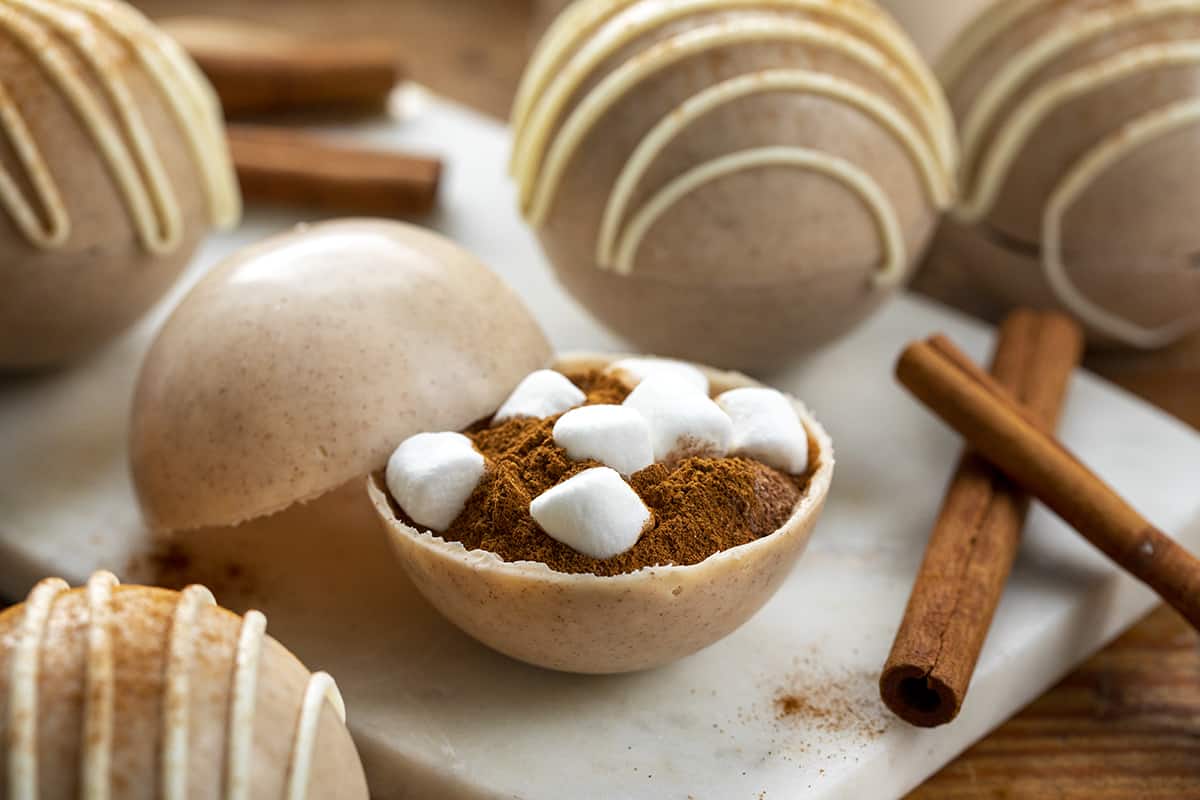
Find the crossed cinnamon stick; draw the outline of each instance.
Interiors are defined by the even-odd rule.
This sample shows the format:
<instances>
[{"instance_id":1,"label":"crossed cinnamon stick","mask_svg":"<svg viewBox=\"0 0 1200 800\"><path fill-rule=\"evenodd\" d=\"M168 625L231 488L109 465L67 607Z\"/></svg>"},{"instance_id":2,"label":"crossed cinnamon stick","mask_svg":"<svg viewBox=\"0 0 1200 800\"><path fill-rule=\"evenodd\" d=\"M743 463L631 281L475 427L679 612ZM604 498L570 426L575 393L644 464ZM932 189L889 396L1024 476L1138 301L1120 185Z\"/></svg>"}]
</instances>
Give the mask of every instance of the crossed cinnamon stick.
<instances>
[{"instance_id":1,"label":"crossed cinnamon stick","mask_svg":"<svg viewBox=\"0 0 1200 800\"><path fill-rule=\"evenodd\" d=\"M163 26L186 50L216 90L226 115L267 114L292 111L343 111L358 112L382 109L404 72L395 45L381 40L360 37L299 35L283 29L237 19L203 16L161 20Z\"/></svg>"},{"instance_id":2,"label":"crossed cinnamon stick","mask_svg":"<svg viewBox=\"0 0 1200 800\"><path fill-rule=\"evenodd\" d=\"M442 170L441 159L390 151L374 150L287 128L232 123L227 126L229 147L243 195L248 202L300 206L323 211L391 216L421 215L431 211L435 204Z\"/></svg>"},{"instance_id":3,"label":"crossed cinnamon stick","mask_svg":"<svg viewBox=\"0 0 1200 800\"><path fill-rule=\"evenodd\" d=\"M279 112L360 111L383 108L402 73L393 46L373 40L346 38L328 41L235 20L203 17L169 20L165 26L195 60L218 94L226 115L265 114ZM229 148L245 200L251 203L282 204L322 211L404 217L427 213L435 205L442 167L440 159L400 152L375 150L310 134L279 124L233 124L228 125Z\"/></svg>"},{"instance_id":4,"label":"crossed cinnamon stick","mask_svg":"<svg viewBox=\"0 0 1200 800\"><path fill-rule=\"evenodd\" d=\"M936 726L956 717L1015 554L1028 501L1021 489L1046 504L1111 559L1152 588L1195 627L1200 628L1200 560L1146 520L1050 434L1060 409L1068 378L1080 356L1083 341L1074 325L1060 317L1023 312L1012 317L1004 324L991 376L977 366L942 335L908 346L897 363L896 376L927 407L962 435L977 456L968 452L953 479L891 653L880 678L881 695L891 710L917 726Z\"/></svg>"}]
</instances>

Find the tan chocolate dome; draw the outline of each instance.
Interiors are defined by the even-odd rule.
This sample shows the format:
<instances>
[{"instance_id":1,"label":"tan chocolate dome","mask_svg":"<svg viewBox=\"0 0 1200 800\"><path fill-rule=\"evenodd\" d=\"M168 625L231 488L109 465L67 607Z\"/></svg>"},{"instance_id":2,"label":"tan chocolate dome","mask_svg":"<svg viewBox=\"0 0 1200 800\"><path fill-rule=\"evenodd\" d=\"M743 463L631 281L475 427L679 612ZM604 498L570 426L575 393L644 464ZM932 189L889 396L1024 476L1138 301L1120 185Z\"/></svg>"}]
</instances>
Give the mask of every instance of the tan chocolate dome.
<instances>
[{"instance_id":1,"label":"tan chocolate dome","mask_svg":"<svg viewBox=\"0 0 1200 800\"><path fill-rule=\"evenodd\" d=\"M1073 314L1086 324L1094 340L1138 347L1158 347L1200 327L1200 228L1195 221L1200 209L1200 9L1199 0L1040 0L996 3L965 31L943 60L940 69L962 134L962 200L938 237L932 257L974 273L983 287L1003 304L1057 307Z\"/></svg>"},{"instance_id":2,"label":"tan chocolate dome","mask_svg":"<svg viewBox=\"0 0 1200 800\"><path fill-rule=\"evenodd\" d=\"M553 22L531 60L513 111L513 166L523 210L566 288L603 321L646 350L739 367L768 367L837 335L861 319L905 279L953 192L954 134L941 91L903 31L870 0L777 0L751 3L734 0L580 0Z\"/></svg>"},{"instance_id":3,"label":"tan chocolate dome","mask_svg":"<svg viewBox=\"0 0 1200 800\"><path fill-rule=\"evenodd\" d=\"M382 467L398 442L421 430L462 428L493 412L524 375L547 364L551 353L543 332L513 292L477 259L442 236L410 225L381 220L345 220L304 227L246 248L218 266L191 291L168 320L146 358L135 397L130 437L133 478L144 513L154 528L174 530L234 524L307 501Z\"/></svg>"},{"instance_id":4,"label":"tan chocolate dome","mask_svg":"<svg viewBox=\"0 0 1200 800\"><path fill-rule=\"evenodd\" d=\"M209 85L180 47L127 4L110 0L0 0L0 283L0 369L38 367L61 362L102 344L138 319L174 281L207 230L236 223L241 202L226 147L219 105Z\"/></svg>"},{"instance_id":5,"label":"tan chocolate dome","mask_svg":"<svg viewBox=\"0 0 1200 800\"><path fill-rule=\"evenodd\" d=\"M201 797L253 798L368 798L363 769L345 724L345 709L333 680L326 673L311 674L285 647L265 633L266 618L253 610L243 618L217 606L207 589L196 585L179 592L140 586L121 586L110 573L96 573L84 588L71 590L60 578L41 581L23 604L0 613L0 786L8 800L67 800L78 797L110 797L114 800Z\"/></svg>"}]
</instances>

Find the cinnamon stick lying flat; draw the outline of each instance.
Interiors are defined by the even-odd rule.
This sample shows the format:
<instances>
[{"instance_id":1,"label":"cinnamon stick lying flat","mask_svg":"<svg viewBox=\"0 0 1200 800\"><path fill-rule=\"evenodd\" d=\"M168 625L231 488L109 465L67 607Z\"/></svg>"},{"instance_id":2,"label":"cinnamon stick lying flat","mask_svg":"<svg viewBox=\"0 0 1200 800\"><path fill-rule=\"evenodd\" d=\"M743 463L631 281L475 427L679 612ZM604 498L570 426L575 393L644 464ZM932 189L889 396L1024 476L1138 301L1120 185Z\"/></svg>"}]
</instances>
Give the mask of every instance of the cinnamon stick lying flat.
<instances>
[{"instance_id":1,"label":"cinnamon stick lying flat","mask_svg":"<svg viewBox=\"0 0 1200 800\"><path fill-rule=\"evenodd\" d=\"M963 435L969 444L1028 492L1048 506L1112 560L1153 589L1194 627L1200 630L1200 561L1167 535L1153 526L1055 439L1046 433L1003 387L975 365L945 337L938 336L908 347L899 360L896 373L901 383L949 425Z\"/></svg>"},{"instance_id":2,"label":"cinnamon stick lying flat","mask_svg":"<svg viewBox=\"0 0 1200 800\"><path fill-rule=\"evenodd\" d=\"M396 216L418 215L430 211L435 203L441 172L440 159L360 148L336 143L316 135L297 132L286 129L233 124L228 126L228 142L243 194L247 201L299 206L328 211Z\"/></svg>"},{"instance_id":3,"label":"cinnamon stick lying flat","mask_svg":"<svg viewBox=\"0 0 1200 800\"><path fill-rule=\"evenodd\" d=\"M896 638L880 679L881 698L894 713L913 724L928 727L944 724L958 716L986 635L1016 555L1028 507L1028 496L977 454L965 452L948 489ZM1071 377L1082 355L1083 337L1078 325L1065 316L1022 310L1013 313L1002 323L991 374L1020 400L1046 431L1055 428Z\"/></svg>"},{"instance_id":4,"label":"cinnamon stick lying flat","mask_svg":"<svg viewBox=\"0 0 1200 800\"><path fill-rule=\"evenodd\" d=\"M304 36L238 20L205 17L165 20L164 27L185 48L212 83L227 115L298 110L363 110L381 108L402 75L394 45L371 39L343 38L333 41Z\"/></svg>"}]
</instances>

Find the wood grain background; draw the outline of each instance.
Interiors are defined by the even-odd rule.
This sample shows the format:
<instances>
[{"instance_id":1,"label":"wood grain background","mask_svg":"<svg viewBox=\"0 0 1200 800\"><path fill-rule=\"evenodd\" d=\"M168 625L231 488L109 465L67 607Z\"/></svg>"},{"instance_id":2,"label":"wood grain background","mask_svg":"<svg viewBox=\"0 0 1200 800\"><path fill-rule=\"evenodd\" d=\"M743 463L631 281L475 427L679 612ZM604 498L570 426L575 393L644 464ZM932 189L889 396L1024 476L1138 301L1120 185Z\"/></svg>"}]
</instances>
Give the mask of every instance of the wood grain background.
<instances>
[{"instance_id":1,"label":"wood grain background","mask_svg":"<svg viewBox=\"0 0 1200 800\"><path fill-rule=\"evenodd\" d=\"M1195 633L1173 612L1161 608L1001 728L962 755L911 796L920 800L981 800L985 798L1078 798L1082 800L1131 800L1143 798L1200 798L1200 650ZM496 117L504 117L528 51L536 13L530 0L338 0L143 0L137 4L153 15L216 14L251 19L323 35L368 35L393 40L413 79ZM1199 335L1168 350L1152 354L1091 354L1088 367L1200 428L1200 339ZM998 310L979 302L959 275L926 273L918 277L918 289L985 318L994 318ZM1200 486L1200 474L1178 477Z\"/></svg>"}]
</instances>

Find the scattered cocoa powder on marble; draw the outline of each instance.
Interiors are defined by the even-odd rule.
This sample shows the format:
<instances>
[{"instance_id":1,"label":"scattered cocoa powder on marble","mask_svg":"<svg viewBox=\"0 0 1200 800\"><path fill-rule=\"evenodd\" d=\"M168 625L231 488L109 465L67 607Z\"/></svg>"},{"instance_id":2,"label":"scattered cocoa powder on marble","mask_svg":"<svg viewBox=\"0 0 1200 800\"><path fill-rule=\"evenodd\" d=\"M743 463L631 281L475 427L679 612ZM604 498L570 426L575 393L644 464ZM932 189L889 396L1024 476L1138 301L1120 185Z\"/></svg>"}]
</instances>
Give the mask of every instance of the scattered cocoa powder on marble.
<instances>
[{"instance_id":1,"label":"scattered cocoa powder on marble","mask_svg":"<svg viewBox=\"0 0 1200 800\"><path fill-rule=\"evenodd\" d=\"M653 524L632 549L610 560L593 559L551 538L536 525L529 512L530 501L541 493L587 469L602 465L594 461L573 461L553 442L554 417L542 419L516 418L490 428L486 420L465 431L492 466L467 503L464 510L441 537L473 549L487 550L509 561L538 561L562 572L607 576L635 571L647 566L696 564L715 553L772 534L789 518L811 475L791 476L753 460L742 458L687 458L674 465L654 464L632 475L629 482L655 517ZM626 386L599 370L566 374L587 396L587 404L620 404L628 394ZM412 522L397 508L398 515L411 526Z\"/></svg>"},{"instance_id":2,"label":"scattered cocoa powder on marble","mask_svg":"<svg viewBox=\"0 0 1200 800\"><path fill-rule=\"evenodd\" d=\"M777 698L775 702L779 717L789 717L798 715L804 713L809 706L805 699L794 695L784 695Z\"/></svg>"},{"instance_id":3,"label":"scattered cocoa powder on marble","mask_svg":"<svg viewBox=\"0 0 1200 800\"><path fill-rule=\"evenodd\" d=\"M851 731L866 741L884 734L889 723L871 690L874 686L869 674L852 672L840 677L826 675L818 682L811 679L794 681L792 685L778 691L773 700L776 721L782 723L797 723L828 732Z\"/></svg>"}]
</instances>

